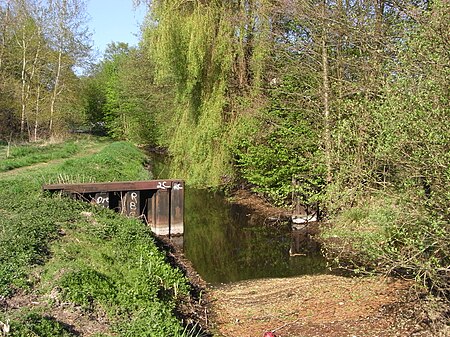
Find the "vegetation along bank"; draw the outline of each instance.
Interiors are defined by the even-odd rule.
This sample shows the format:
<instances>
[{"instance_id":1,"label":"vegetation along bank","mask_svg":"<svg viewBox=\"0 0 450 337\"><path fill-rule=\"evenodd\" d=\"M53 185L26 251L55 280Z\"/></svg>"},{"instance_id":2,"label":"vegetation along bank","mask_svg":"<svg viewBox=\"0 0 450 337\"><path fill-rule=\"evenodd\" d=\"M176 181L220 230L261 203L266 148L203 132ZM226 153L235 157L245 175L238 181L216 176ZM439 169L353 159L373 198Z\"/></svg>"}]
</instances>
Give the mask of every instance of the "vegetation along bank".
<instances>
[{"instance_id":1,"label":"vegetation along bank","mask_svg":"<svg viewBox=\"0 0 450 337\"><path fill-rule=\"evenodd\" d=\"M76 336L81 335L110 336L187 336L194 335L195 328L188 328L175 314L177 305L189 296L189 285L181 272L168 264L163 253L157 249L152 235L147 227L139 220L127 219L111 211L57 196L44 195L41 188L43 183L56 182L125 180L150 179L148 172L143 167L144 155L133 146L124 142L98 142L88 145L91 153L62 161L55 159L44 166L35 165L16 173L0 175L0 233L0 321L10 323L10 336ZM47 146L27 146L22 150L28 154L23 155L19 148L13 149L23 160L44 152ZM75 142L68 145L77 147L81 150L85 145ZM54 149L55 145L49 145L47 149Z\"/></svg>"}]
</instances>

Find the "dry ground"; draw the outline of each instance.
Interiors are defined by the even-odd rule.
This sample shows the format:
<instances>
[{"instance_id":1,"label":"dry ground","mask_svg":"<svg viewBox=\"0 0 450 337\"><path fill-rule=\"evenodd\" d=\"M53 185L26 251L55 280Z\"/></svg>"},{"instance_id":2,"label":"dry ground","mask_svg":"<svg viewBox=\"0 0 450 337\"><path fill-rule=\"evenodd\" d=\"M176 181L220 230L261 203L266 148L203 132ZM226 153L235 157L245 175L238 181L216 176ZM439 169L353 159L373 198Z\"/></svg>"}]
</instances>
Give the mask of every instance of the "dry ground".
<instances>
[{"instance_id":1,"label":"dry ground","mask_svg":"<svg viewBox=\"0 0 450 337\"><path fill-rule=\"evenodd\" d=\"M366 336L370 337L419 336L436 336L412 318L411 309L414 304L408 300L411 283L405 281L380 278L349 278L332 275L320 275L318 276L305 276L286 279L271 279L247 281L223 286L210 290L211 312L211 319L214 323L214 329L221 335L227 337L252 337L263 336L266 331L275 331L276 337L313 337L317 336L341 337Z\"/></svg>"}]
</instances>

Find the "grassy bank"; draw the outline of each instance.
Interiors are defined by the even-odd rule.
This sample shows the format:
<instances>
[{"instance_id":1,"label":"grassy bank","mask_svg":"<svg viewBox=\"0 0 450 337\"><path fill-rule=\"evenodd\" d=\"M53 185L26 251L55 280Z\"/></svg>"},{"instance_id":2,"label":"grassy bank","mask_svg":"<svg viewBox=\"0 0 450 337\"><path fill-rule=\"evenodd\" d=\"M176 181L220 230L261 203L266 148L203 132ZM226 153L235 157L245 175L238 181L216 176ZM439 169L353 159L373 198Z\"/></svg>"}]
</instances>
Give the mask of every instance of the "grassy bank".
<instances>
[{"instance_id":1,"label":"grassy bank","mask_svg":"<svg viewBox=\"0 0 450 337\"><path fill-rule=\"evenodd\" d=\"M93 146L98 145L98 141L94 142L89 138L87 137L65 142L55 143L30 143L19 145L14 144L9 146L7 145L0 145L0 172L4 172L18 168L29 166L38 163L46 162L54 160L68 158L80 153L82 153Z\"/></svg>"},{"instance_id":2,"label":"grassy bank","mask_svg":"<svg viewBox=\"0 0 450 337\"><path fill-rule=\"evenodd\" d=\"M66 322L64 318L77 313L81 317L89 317L90 324L97 322L95 336L183 336L188 334L174 314L177 301L188 293L187 283L181 272L170 267L165 261L165 257L156 247L152 235L144 224L136 220L125 218L113 212L63 198L44 195L41 189L42 184L60 181L62 176L67 181L104 181L149 179L148 173L143 168L144 155L128 143L111 143L97 154L70 159L34 170L26 170L0 178L0 291L3 300L0 313L0 321L10 319L11 331L8 336L79 336L84 326ZM39 298L32 303L39 303L12 309L5 304L17 297Z\"/></svg>"}]
</instances>

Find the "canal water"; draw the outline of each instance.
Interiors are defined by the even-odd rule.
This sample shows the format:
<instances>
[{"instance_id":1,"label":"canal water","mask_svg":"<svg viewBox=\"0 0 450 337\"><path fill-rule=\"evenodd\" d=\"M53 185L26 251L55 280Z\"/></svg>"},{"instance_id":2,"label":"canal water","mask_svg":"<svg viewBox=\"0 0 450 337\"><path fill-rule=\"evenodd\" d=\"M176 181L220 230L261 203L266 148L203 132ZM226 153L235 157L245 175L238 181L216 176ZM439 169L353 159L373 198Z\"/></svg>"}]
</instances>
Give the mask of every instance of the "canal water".
<instances>
[{"instance_id":1,"label":"canal water","mask_svg":"<svg viewBox=\"0 0 450 337\"><path fill-rule=\"evenodd\" d=\"M189 259L196 270L207 283L218 284L258 278L279 277L286 277L309 274L326 273L326 263L320 251L319 245L314 241L312 236L314 231L310 229L293 230L289 222L271 223L265 218L254 213L246 207L228 202L223 194L207 190L190 188L188 185L185 190L185 225L183 237L174 238L174 243L182 247L185 256ZM155 179L165 179L163 166L159 165L152 168Z\"/></svg>"}]
</instances>

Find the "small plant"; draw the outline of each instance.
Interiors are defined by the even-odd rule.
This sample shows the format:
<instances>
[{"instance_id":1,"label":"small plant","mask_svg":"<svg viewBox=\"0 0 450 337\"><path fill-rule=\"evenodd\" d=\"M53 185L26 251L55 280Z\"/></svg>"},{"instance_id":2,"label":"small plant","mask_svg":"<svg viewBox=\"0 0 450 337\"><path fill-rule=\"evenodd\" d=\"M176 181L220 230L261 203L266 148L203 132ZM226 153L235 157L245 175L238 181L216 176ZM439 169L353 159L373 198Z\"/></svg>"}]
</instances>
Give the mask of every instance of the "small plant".
<instances>
[{"instance_id":1,"label":"small plant","mask_svg":"<svg viewBox=\"0 0 450 337\"><path fill-rule=\"evenodd\" d=\"M11 329L10 334L7 334L8 337L28 337L32 336L47 337L74 337L79 335L75 332L67 325L58 321L52 317L40 314L35 312L31 312L18 320L11 323Z\"/></svg>"},{"instance_id":2,"label":"small plant","mask_svg":"<svg viewBox=\"0 0 450 337\"><path fill-rule=\"evenodd\" d=\"M107 305L114 302L118 290L113 280L106 275L91 269L85 269L79 271L66 274L63 277L60 284L63 289L63 298L80 306L85 309L93 310L93 303L98 302Z\"/></svg>"}]
</instances>

